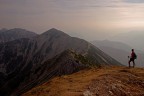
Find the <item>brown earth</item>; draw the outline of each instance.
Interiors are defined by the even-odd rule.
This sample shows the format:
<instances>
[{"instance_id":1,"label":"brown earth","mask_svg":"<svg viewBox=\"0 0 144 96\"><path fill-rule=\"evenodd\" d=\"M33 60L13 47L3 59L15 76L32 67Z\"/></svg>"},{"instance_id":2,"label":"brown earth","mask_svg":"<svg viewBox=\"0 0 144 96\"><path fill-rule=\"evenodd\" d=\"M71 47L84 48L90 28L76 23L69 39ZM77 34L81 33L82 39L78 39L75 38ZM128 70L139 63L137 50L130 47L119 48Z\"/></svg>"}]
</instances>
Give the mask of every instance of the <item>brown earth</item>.
<instances>
[{"instance_id":1,"label":"brown earth","mask_svg":"<svg viewBox=\"0 0 144 96\"><path fill-rule=\"evenodd\" d=\"M76 73L69 75L62 76L51 79L50 81L45 83L41 85L36 87L22 95L23 96L144 96L144 68L136 68L118 67L113 67L109 68L105 68L95 69L97 68L90 69L86 69Z\"/></svg>"}]
</instances>

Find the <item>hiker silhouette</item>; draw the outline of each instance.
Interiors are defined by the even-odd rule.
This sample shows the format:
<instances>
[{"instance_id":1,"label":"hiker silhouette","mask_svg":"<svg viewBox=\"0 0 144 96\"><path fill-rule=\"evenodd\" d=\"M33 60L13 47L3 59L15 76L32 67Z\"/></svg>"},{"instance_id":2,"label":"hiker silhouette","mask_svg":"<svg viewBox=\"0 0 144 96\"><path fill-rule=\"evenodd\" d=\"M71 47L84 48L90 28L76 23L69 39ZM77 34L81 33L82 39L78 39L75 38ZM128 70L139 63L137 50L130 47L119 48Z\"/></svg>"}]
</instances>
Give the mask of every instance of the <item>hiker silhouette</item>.
<instances>
[{"instance_id":1,"label":"hiker silhouette","mask_svg":"<svg viewBox=\"0 0 144 96\"><path fill-rule=\"evenodd\" d=\"M137 55L135 54L134 49L130 50L132 51L131 54L132 55L127 57L130 58L128 64L129 62L129 69L131 67L130 64L132 61L133 63L133 69L135 66L135 59L137 59Z\"/></svg>"}]
</instances>

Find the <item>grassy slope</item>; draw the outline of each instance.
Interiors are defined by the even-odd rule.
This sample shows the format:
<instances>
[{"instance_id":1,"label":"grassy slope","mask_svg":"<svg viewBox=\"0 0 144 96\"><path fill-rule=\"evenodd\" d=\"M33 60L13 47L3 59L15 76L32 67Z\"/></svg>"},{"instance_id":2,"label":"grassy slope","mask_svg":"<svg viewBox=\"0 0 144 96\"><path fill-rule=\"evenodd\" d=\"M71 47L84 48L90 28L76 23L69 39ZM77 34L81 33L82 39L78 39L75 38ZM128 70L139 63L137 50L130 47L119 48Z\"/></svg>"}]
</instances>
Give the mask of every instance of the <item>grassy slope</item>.
<instances>
[{"instance_id":1,"label":"grassy slope","mask_svg":"<svg viewBox=\"0 0 144 96\"><path fill-rule=\"evenodd\" d=\"M23 96L144 96L144 69L142 68L129 68L131 69L124 67L111 67L109 68L93 69L89 69L83 70L79 72L75 73L71 75L67 75L59 77L54 78L48 82L34 88L28 92L22 95Z\"/></svg>"}]
</instances>

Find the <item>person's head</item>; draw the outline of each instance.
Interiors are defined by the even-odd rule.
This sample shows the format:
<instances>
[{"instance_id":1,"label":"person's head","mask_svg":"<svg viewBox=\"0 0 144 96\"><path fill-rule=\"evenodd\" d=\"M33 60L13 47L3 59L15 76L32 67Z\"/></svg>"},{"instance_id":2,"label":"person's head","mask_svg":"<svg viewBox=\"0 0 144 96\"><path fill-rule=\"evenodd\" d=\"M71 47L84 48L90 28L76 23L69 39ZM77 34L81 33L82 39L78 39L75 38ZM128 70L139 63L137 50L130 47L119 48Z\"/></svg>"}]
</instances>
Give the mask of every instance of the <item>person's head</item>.
<instances>
[{"instance_id":1,"label":"person's head","mask_svg":"<svg viewBox=\"0 0 144 96\"><path fill-rule=\"evenodd\" d=\"M132 52L134 52L134 49L132 49Z\"/></svg>"}]
</instances>

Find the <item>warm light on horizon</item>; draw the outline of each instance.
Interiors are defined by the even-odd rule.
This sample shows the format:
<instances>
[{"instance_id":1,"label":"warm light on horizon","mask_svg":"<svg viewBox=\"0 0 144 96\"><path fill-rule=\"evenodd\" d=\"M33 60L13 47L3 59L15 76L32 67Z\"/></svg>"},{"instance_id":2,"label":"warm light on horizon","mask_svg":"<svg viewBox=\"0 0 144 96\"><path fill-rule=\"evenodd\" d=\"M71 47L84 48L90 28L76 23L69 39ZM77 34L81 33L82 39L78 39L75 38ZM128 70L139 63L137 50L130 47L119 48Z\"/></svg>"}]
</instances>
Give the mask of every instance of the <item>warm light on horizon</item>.
<instances>
[{"instance_id":1,"label":"warm light on horizon","mask_svg":"<svg viewBox=\"0 0 144 96\"><path fill-rule=\"evenodd\" d=\"M22 28L37 32L37 33L41 33L53 27L68 32L72 34L78 35L82 37L86 37L85 39L94 39L94 37L99 39L103 38L104 39L108 36L110 36L116 33L127 32L125 31L136 30L144 30L144 2L140 0L71 0L73 1L67 0L28 0L24 1L20 0L12 0L14 1L6 0L1 0L0 3L0 13L1 11L0 19L1 23L0 28ZM88 37L84 36L87 35L88 33Z\"/></svg>"}]
</instances>

